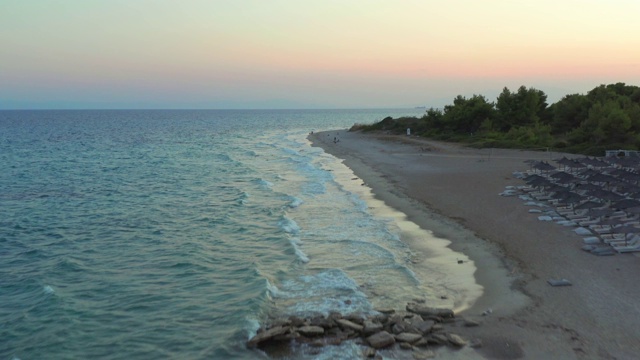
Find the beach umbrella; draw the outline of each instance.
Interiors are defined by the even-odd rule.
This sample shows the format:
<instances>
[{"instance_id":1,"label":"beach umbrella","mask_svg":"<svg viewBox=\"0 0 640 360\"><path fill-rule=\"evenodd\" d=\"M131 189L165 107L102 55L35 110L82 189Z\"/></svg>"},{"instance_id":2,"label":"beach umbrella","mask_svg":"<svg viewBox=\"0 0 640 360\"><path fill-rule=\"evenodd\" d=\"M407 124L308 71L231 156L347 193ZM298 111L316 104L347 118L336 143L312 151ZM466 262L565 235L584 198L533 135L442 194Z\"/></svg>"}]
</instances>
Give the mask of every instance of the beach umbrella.
<instances>
[{"instance_id":1,"label":"beach umbrella","mask_svg":"<svg viewBox=\"0 0 640 360\"><path fill-rule=\"evenodd\" d=\"M640 206L640 200L632 199L623 199L618 201L617 201L611 205L612 208L619 209L625 209Z\"/></svg>"},{"instance_id":2,"label":"beach umbrella","mask_svg":"<svg viewBox=\"0 0 640 360\"><path fill-rule=\"evenodd\" d=\"M573 184L580 181L580 179L573 177L565 177L556 180L558 181L555 181L559 184Z\"/></svg>"},{"instance_id":3,"label":"beach umbrella","mask_svg":"<svg viewBox=\"0 0 640 360\"><path fill-rule=\"evenodd\" d=\"M613 218L606 216L597 224L601 225L605 225L616 226L621 225L621 222L619 218Z\"/></svg>"},{"instance_id":4,"label":"beach umbrella","mask_svg":"<svg viewBox=\"0 0 640 360\"><path fill-rule=\"evenodd\" d=\"M593 201L587 201L573 207L576 210L583 210L588 209L599 208L605 206L602 203Z\"/></svg>"},{"instance_id":5,"label":"beach umbrella","mask_svg":"<svg viewBox=\"0 0 640 360\"><path fill-rule=\"evenodd\" d=\"M585 177L591 176L596 174L601 173L593 169L586 169L577 174L578 176Z\"/></svg>"},{"instance_id":6,"label":"beach umbrella","mask_svg":"<svg viewBox=\"0 0 640 360\"><path fill-rule=\"evenodd\" d=\"M530 186L537 187L543 187L553 185L553 183L549 180L541 177L541 178L534 179L528 182L527 182Z\"/></svg>"},{"instance_id":7,"label":"beach umbrella","mask_svg":"<svg viewBox=\"0 0 640 360\"><path fill-rule=\"evenodd\" d=\"M542 176L535 174L522 179L527 183L529 183L537 181L549 181L548 179Z\"/></svg>"},{"instance_id":8,"label":"beach umbrella","mask_svg":"<svg viewBox=\"0 0 640 360\"><path fill-rule=\"evenodd\" d=\"M618 178L622 179L626 181L632 182L636 182L640 181L640 174L633 173L631 172L626 171L623 173L618 175Z\"/></svg>"},{"instance_id":9,"label":"beach umbrella","mask_svg":"<svg viewBox=\"0 0 640 360\"><path fill-rule=\"evenodd\" d=\"M575 169L586 168L587 166L583 164L578 161L572 161L566 165L568 168Z\"/></svg>"},{"instance_id":10,"label":"beach umbrella","mask_svg":"<svg viewBox=\"0 0 640 360\"><path fill-rule=\"evenodd\" d=\"M632 225L621 225L623 226L614 227L611 229L613 233L619 233L626 234L635 233L633 234L640 232L640 228L638 228Z\"/></svg>"},{"instance_id":11,"label":"beach umbrella","mask_svg":"<svg viewBox=\"0 0 640 360\"><path fill-rule=\"evenodd\" d=\"M558 159L554 159L555 162L562 165L566 165L566 164L571 162L572 161L565 156L562 156L564 157Z\"/></svg>"},{"instance_id":12,"label":"beach umbrella","mask_svg":"<svg viewBox=\"0 0 640 360\"><path fill-rule=\"evenodd\" d=\"M585 183L579 182L581 183L576 183L575 188L574 186L574 191L581 191L598 190L602 190L602 186L597 185L592 183Z\"/></svg>"},{"instance_id":13,"label":"beach umbrella","mask_svg":"<svg viewBox=\"0 0 640 360\"><path fill-rule=\"evenodd\" d=\"M583 164L594 167L604 167L608 166L608 164L598 159L594 158L585 157L578 160L579 161Z\"/></svg>"},{"instance_id":14,"label":"beach umbrella","mask_svg":"<svg viewBox=\"0 0 640 360\"><path fill-rule=\"evenodd\" d=\"M601 173L597 173L587 178L587 181L592 182L601 183L605 183L613 181L617 180L616 179L615 177Z\"/></svg>"},{"instance_id":15,"label":"beach umbrella","mask_svg":"<svg viewBox=\"0 0 640 360\"><path fill-rule=\"evenodd\" d=\"M542 171L546 171L555 170L556 168L556 167L546 162L540 161L538 162L533 164L532 167L535 169Z\"/></svg>"},{"instance_id":16,"label":"beach umbrella","mask_svg":"<svg viewBox=\"0 0 640 360\"><path fill-rule=\"evenodd\" d=\"M628 214L640 214L640 206L636 207L632 207L624 209L624 212Z\"/></svg>"},{"instance_id":17,"label":"beach umbrella","mask_svg":"<svg viewBox=\"0 0 640 360\"><path fill-rule=\"evenodd\" d=\"M574 176L564 171L556 171L549 175L552 178L557 179L570 178L574 178Z\"/></svg>"},{"instance_id":18,"label":"beach umbrella","mask_svg":"<svg viewBox=\"0 0 640 360\"><path fill-rule=\"evenodd\" d=\"M613 192L602 189L600 190L587 191L587 195L600 199L610 201L617 201L625 198L624 197L624 196L617 194Z\"/></svg>"},{"instance_id":19,"label":"beach umbrella","mask_svg":"<svg viewBox=\"0 0 640 360\"><path fill-rule=\"evenodd\" d=\"M574 193L571 194L571 195L561 200L565 203L568 204L575 204L584 201L584 197L578 194Z\"/></svg>"},{"instance_id":20,"label":"beach umbrella","mask_svg":"<svg viewBox=\"0 0 640 360\"><path fill-rule=\"evenodd\" d=\"M592 218L602 218L600 217L611 215L614 211L613 209L607 208L591 208L593 209L589 209L586 215Z\"/></svg>"}]
</instances>

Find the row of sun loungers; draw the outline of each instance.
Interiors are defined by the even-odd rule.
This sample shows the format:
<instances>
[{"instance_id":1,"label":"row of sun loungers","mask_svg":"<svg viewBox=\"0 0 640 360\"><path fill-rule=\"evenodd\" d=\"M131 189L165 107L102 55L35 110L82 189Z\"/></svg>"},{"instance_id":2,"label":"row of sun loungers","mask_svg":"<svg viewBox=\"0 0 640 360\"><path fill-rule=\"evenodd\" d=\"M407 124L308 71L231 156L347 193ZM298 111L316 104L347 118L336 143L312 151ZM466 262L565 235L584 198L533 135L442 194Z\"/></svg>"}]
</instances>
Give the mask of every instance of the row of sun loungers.
<instances>
[{"instance_id":1,"label":"row of sun loungers","mask_svg":"<svg viewBox=\"0 0 640 360\"><path fill-rule=\"evenodd\" d=\"M530 162L530 169L526 172L515 172L514 175L524 180L526 185L507 187L501 196L518 196L525 201L525 205L533 207L528 212L537 213L540 221L553 221L561 225L575 227L574 231L583 237L583 250L599 256L612 255L617 253L640 252L640 157L632 156L625 158L610 157L605 158L559 159L555 160L558 166L554 166L546 162Z\"/></svg>"}]
</instances>

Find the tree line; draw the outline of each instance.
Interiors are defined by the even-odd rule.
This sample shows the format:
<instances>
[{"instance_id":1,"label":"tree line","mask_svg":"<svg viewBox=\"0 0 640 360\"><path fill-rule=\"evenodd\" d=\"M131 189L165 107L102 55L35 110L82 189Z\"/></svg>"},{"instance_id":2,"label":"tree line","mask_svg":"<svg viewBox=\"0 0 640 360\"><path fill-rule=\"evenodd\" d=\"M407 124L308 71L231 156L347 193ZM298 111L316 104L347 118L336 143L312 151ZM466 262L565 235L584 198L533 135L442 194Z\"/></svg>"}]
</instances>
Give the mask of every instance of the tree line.
<instances>
[{"instance_id":1,"label":"tree line","mask_svg":"<svg viewBox=\"0 0 640 360\"><path fill-rule=\"evenodd\" d=\"M505 87L494 102L490 102L484 95L474 95L469 98L459 95L455 97L452 104L446 105L443 109L429 108L422 117L386 118L379 122L371 125L355 125L354 129L371 130L384 130L400 134L411 128L412 134L439 140L463 142L480 147L529 148L550 148L570 152L603 156L606 149L617 149L640 150L640 87L620 83L597 86L586 94L568 94L554 104L548 105L547 96L543 91L523 86L514 91Z\"/></svg>"}]
</instances>

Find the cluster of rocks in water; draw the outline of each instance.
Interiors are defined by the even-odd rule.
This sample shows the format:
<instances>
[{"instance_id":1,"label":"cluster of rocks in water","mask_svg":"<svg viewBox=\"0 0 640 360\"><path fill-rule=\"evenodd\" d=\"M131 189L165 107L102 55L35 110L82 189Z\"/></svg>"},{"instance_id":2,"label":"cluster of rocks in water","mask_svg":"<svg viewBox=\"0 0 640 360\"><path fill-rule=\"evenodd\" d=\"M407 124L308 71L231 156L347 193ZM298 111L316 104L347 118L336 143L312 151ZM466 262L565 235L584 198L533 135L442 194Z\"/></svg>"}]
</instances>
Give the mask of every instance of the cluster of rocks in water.
<instances>
[{"instance_id":1,"label":"cluster of rocks in water","mask_svg":"<svg viewBox=\"0 0 640 360\"><path fill-rule=\"evenodd\" d=\"M318 316L307 318L293 316L274 320L259 329L256 335L248 341L247 346L261 348L269 354L269 349L281 348L291 343L306 344L314 348L340 344L345 341L352 340L364 347L363 354L367 357L376 357L377 349L397 348L408 350L415 350L414 358L428 358L435 355L427 349L437 346L450 346L456 348L467 346L477 347L482 346L478 340L471 342L448 330L449 324L469 327L480 325L474 321L455 318L453 310L429 307L419 303L411 302L406 305L406 312L397 312L393 310L378 310L375 315L351 314L343 316L338 313L331 313L327 316Z\"/></svg>"}]
</instances>

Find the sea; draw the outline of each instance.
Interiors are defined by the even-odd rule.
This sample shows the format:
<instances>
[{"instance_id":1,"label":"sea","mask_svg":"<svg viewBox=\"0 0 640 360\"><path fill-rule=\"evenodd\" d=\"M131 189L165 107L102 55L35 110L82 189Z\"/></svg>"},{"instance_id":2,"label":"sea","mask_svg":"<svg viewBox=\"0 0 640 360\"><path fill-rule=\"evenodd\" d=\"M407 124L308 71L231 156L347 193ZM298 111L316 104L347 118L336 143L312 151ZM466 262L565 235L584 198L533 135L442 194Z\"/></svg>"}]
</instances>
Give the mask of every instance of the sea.
<instances>
[{"instance_id":1,"label":"sea","mask_svg":"<svg viewBox=\"0 0 640 360\"><path fill-rule=\"evenodd\" d=\"M338 141L343 130L356 123L372 123L389 116L420 116L424 109L369 109L361 110L68 110L0 111L0 359L269 359L261 349L247 348L246 343L267 320L277 316L375 312L375 308L400 306L415 297L439 296L429 273L413 268L415 255L403 239L403 216L378 204L368 188L339 160L307 141L309 132L327 131ZM301 346L280 357L291 359L359 359L362 350L356 343L345 343L311 351Z\"/></svg>"}]
</instances>

